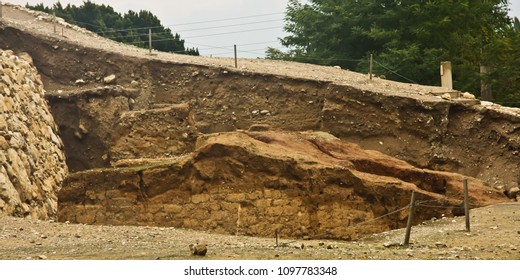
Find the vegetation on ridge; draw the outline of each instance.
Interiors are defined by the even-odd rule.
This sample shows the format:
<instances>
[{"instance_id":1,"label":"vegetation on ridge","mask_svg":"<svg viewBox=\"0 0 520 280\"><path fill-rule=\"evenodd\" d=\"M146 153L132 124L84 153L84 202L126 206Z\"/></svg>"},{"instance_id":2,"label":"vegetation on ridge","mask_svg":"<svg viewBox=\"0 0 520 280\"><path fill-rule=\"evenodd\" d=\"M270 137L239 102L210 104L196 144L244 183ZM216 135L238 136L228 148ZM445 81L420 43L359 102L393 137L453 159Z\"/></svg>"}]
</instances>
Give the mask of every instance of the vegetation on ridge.
<instances>
[{"instance_id":1,"label":"vegetation on ridge","mask_svg":"<svg viewBox=\"0 0 520 280\"><path fill-rule=\"evenodd\" d=\"M191 55L199 55L198 49L194 48L185 48L184 43L186 42L177 33L173 35L172 30L163 26L158 18L149 11L143 10L136 12L129 10L126 14L121 14L115 11L111 6L105 5L99 5L87 0L78 6L68 4L65 8L59 1L51 7L45 7L43 3L32 6L26 3L26 8L41 11L55 15L62 18L68 22L85 28L102 36L116 41L133 45L140 47L148 47L149 37L149 28L151 28L153 33L152 47L157 50L167 52L172 52Z\"/></svg>"},{"instance_id":2,"label":"vegetation on ridge","mask_svg":"<svg viewBox=\"0 0 520 280\"><path fill-rule=\"evenodd\" d=\"M441 61L451 61L453 66L454 89L480 94L482 80L492 88L492 95L483 98L509 104L520 105L520 22L508 16L508 0L464 0L460 1L442 0L417 1L403 0L312 0L306 1L290 0L286 10L286 22L284 30L289 34L281 39L281 43L290 50L284 52L271 48L267 51L267 58L289 60L326 65L338 65L345 69L367 73L370 54L374 54L374 69L376 74L385 76L389 79L428 85L440 85L439 66ZM480 66L486 66L488 75L480 76Z\"/></svg>"}]
</instances>

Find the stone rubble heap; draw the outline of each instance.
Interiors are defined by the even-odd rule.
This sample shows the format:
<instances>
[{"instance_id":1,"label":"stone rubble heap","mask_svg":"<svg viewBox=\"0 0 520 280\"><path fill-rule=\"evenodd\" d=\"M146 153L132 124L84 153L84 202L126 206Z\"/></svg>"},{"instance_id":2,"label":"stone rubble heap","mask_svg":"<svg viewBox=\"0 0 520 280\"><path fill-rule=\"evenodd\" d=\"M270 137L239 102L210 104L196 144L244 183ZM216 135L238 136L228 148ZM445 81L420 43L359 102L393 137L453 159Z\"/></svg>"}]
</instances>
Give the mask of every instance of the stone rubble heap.
<instances>
[{"instance_id":1,"label":"stone rubble heap","mask_svg":"<svg viewBox=\"0 0 520 280\"><path fill-rule=\"evenodd\" d=\"M44 91L41 79L27 54L14 55L13 51L6 51L0 50L0 215L9 215L42 219L50 219L55 217L57 210L57 193L68 171L65 161L62 142L57 133L57 127L49 110L47 102L44 98Z\"/></svg>"}]
</instances>

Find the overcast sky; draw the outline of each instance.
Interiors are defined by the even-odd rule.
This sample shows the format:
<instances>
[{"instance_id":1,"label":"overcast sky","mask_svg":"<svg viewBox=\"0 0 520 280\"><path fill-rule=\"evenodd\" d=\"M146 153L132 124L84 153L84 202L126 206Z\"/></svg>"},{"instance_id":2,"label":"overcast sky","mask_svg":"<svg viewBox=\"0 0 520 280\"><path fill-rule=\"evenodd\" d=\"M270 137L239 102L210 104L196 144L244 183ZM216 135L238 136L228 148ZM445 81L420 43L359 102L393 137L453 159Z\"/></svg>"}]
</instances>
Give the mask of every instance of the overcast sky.
<instances>
[{"instance_id":1,"label":"overcast sky","mask_svg":"<svg viewBox=\"0 0 520 280\"><path fill-rule=\"evenodd\" d=\"M201 55L226 56L233 56L233 44L237 45L239 57L263 57L267 46L283 49L277 39L283 36L283 16L288 0L173 0L166 1L154 0L125 0L121 1L111 0L91 0L96 3L110 5L117 11L123 13L129 11L149 10L159 18L162 24L169 27L175 32L179 33L186 42L186 47L198 47ZM3 1L22 5L43 3L48 6L54 4L58 0L7 0ZM520 17L520 0L510 0L512 10L510 15ZM60 0L64 6L68 4L81 5L84 0Z\"/></svg>"}]
</instances>

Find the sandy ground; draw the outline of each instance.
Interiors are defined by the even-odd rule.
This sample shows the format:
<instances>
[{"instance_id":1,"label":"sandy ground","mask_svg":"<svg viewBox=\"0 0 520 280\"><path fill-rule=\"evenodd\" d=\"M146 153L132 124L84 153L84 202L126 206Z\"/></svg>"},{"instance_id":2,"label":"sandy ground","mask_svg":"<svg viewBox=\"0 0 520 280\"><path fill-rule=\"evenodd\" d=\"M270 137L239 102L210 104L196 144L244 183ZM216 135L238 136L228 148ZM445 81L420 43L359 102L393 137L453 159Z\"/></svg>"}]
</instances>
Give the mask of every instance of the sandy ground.
<instances>
[{"instance_id":1,"label":"sandy ground","mask_svg":"<svg viewBox=\"0 0 520 280\"><path fill-rule=\"evenodd\" d=\"M413 259L438 260L464 259L469 260L520 260L520 203L507 203L471 210L471 232L465 232L465 217L443 218L426 222L412 228L410 247L400 246L404 239L404 229L395 230L370 236L358 241L349 242L326 240L294 240L280 239L277 248L275 238L262 238L222 235L172 228L117 226L106 226L60 223L49 221L39 221L9 217L0 217L0 259L9 260L46 259L66 259L78 260L107 259L126 260L135 259L154 260L158 259L169 260L195 259L242 260L293 260L300 259L313 260L364 260L371 259L388 260L392 259L405 260ZM207 244L208 251L206 257L192 256L189 245L198 242Z\"/></svg>"}]
</instances>

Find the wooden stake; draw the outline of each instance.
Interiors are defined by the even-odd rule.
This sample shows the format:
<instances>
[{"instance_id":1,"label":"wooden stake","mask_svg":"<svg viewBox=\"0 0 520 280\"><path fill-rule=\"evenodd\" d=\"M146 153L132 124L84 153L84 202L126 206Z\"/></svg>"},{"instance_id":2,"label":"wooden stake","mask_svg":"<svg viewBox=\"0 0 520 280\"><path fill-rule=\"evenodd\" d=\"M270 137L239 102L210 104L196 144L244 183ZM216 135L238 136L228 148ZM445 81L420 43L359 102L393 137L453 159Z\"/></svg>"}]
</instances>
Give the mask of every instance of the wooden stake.
<instances>
[{"instance_id":1,"label":"wooden stake","mask_svg":"<svg viewBox=\"0 0 520 280\"><path fill-rule=\"evenodd\" d=\"M370 68L369 72L370 76L370 80L372 80L373 74L372 75L373 71L373 54L370 54Z\"/></svg>"},{"instance_id":2,"label":"wooden stake","mask_svg":"<svg viewBox=\"0 0 520 280\"><path fill-rule=\"evenodd\" d=\"M408 246L409 244L411 229L413 221L415 209L415 205L416 193L412 191L410 206L409 210L409 214L408 218L406 231L404 243L405 246Z\"/></svg>"},{"instance_id":3,"label":"wooden stake","mask_svg":"<svg viewBox=\"0 0 520 280\"><path fill-rule=\"evenodd\" d=\"M56 16L54 11L53 14L53 20L54 34L57 33L56 26Z\"/></svg>"},{"instance_id":4,"label":"wooden stake","mask_svg":"<svg viewBox=\"0 0 520 280\"><path fill-rule=\"evenodd\" d=\"M464 189L464 205L465 213L466 231L469 232L470 232L470 219L469 198L468 183L468 179L464 179L463 181Z\"/></svg>"},{"instance_id":5,"label":"wooden stake","mask_svg":"<svg viewBox=\"0 0 520 280\"><path fill-rule=\"evenodd\" d=\"M234 56L235 64L235 68L238 68L237 59L237 47L235 43L234 48Z\"/></svg>"}]
</instances>

